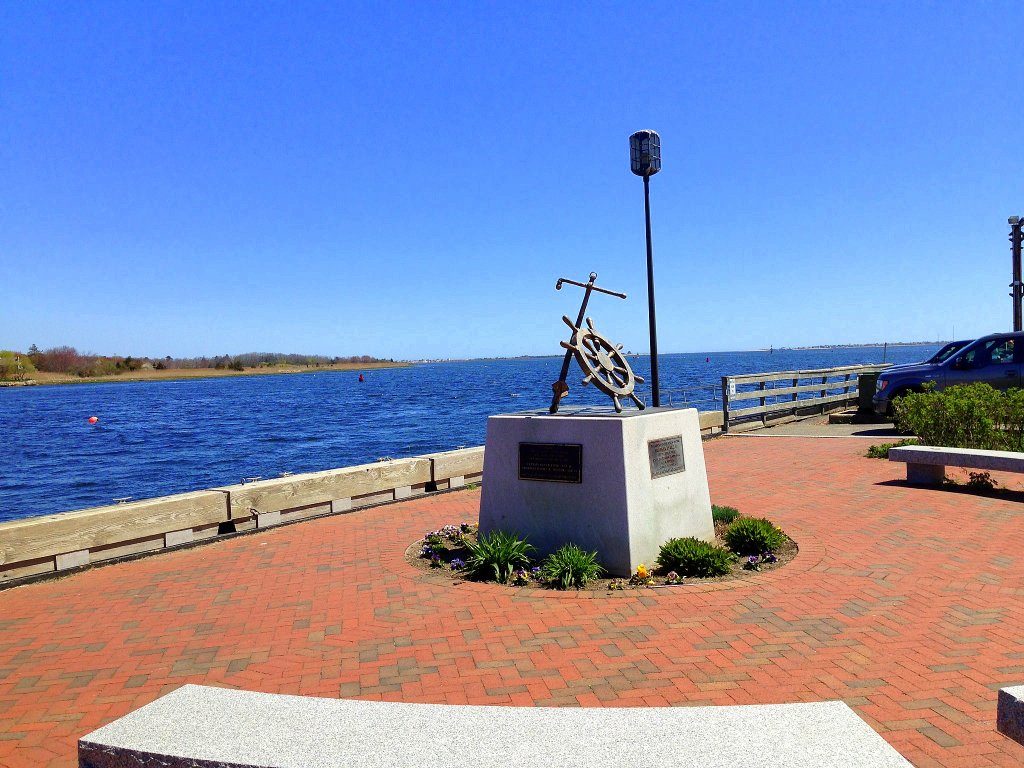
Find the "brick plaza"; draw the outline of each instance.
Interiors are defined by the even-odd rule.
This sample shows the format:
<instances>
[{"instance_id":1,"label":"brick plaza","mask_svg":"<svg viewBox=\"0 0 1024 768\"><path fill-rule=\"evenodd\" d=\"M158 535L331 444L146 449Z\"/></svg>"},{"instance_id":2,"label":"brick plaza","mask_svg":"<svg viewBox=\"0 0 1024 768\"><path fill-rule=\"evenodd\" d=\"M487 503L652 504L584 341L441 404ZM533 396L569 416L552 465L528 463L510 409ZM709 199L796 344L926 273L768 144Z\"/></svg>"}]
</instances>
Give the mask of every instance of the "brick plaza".
<instances>
[{"instance_id":1,"label":"brick plaza","mask_svg":"<svg viewBox=\"0 0 1024 768\"><path fill-rule=\"evenodd\" d=\"M729 436L705 443L713 501L773 519L799 543L802 552L788 567L738 582L616 593L522 592L492 584L441 584L405 564L404 549L430 528L476 519L479 491L453 492L306 522L0 592L0 766L73 766L78 737L187 682L313 696L525 706L638 706L721 705L842 699L916 766L1007 766L1024 764L1024 748L994 731L997 688L1024 682L1024 509L1018 496L990 497L905 486L902 465L862 457L867 440ZM994 475L1003 484L1016 487L1020 480Z\"/></svg>"}]
</instances>

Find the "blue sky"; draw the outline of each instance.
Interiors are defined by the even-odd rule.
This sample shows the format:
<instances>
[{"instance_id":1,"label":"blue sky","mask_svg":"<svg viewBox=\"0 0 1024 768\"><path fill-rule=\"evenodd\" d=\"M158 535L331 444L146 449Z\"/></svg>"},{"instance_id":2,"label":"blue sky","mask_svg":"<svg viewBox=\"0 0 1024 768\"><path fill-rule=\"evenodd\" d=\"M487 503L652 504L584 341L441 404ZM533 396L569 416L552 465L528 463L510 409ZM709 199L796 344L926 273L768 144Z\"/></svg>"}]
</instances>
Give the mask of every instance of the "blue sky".
<instances>
[{"instance_id":1,"label":"blue sky","mask_svg":"<svg viewBox=\"0 0 1024 768\"><path fill-rule=\"evenodd\" d=\"M600 329L635 350L647 349L642 183L628 171L628 134L643 127L662 133L664 170L651 181L661 351L711 351L822 343L946 338L1006 330L1010 322L1008 214L1024 214L1024 42L1011 30L1017 3L305 3L32 3L0 2L0 348L69 344L101 354L190 355L266 350L405 358L558 353L562 314L575 314L579 292L553 290L555 278L600 273L599 283L631 294L627 302L598 297L590 306Z\"/></svg>"}]
</instances>

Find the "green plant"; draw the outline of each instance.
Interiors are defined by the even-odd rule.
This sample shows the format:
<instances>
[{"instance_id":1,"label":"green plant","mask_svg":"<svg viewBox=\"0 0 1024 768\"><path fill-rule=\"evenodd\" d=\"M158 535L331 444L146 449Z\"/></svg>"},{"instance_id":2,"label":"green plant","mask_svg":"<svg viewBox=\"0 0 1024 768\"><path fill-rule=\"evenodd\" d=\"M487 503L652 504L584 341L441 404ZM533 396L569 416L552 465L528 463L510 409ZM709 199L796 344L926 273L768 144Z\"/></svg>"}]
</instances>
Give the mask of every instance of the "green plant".
<instances>
[{"instance_id":1,"label":"green plant","mask_svg":"<svg viewBox=\"0 0 1024 768\"><path fill-rule=\"evenodd\" d=\"M984 382L950 387L940 392L931 388L924 392L909 394L893 402L894 419L898 428L916 434L924 445L997 450L1024 451L1024 390L1012 389L1002 393Z\"/></svg>"},{"instance_id":2,"label":"green plant","mask_svg":"<svg viewBox=\"0 0 1024 768\"><path fill-rule=\"evenodd\" d=\"M494 578L497 582L506 582L514 570L528 567L530 562L529 554L535 551L534 547L514 534L499 530L480 536L477 542L466 539L464 544L470 553L466 559L468 572L476 579Z\"/></svg>"},{"instance_id":3,"label":"green plant","mask_svg":"<svg viewBox=\"0 0 1024 768\"><path fill-rule=\"evenodd\" d=\"M4 350L0 352L0 380L17 380L21 381L25 380L26 376L36 372L36 369L31 358L12 351Z\"/></svg>"},{"instance_id":4,"label":"green plant","mask_svg":"<svg viewBox=\"0 0 1024 768\"><path fill-rule=\"evenodd\" d=\"M691 537L671 539L661 546L657 562L661 568L673 571L678 575L690 577L711 577L724 575L728 573L735 558L729 551L722 547Z\"/></svg>"},{"instance_id":5,"label":"green plant","mask_svg":"<svg viewBox=\"0 0 1024 768\"><path fill-rule=\"evenodd\" d=\"M965 487L975 491L991 491L996 487L997 483L986 470L981 472L969 472L969 478Z\"/></svg>"},{"instance_id":6,"label":"green plant","mask_svg":"<svg viewBox=\"0 0 1024 768\"><path fill-rule=\"evenodd\" d=\"M782 531L772 524L769 520L761 518L740 518L730 525L724 535L727 546L736 554L745 556L756 555L773 552L782 546L785 541L785 536Z\"/></svg>"},{"instance_id":7,"label":"green plant","mask_svg":"<svg viewBox=\"0 0 1024 768\"><path fill-rule=\"evenodd\" d=\"M712 505L712 515L714 523L730 524L739 516L739 512L735 507L726 506Z\"/></svg>"},{"instance_id":8,"label":"green plant","mask_svg":"<svg viewBox=\"0 0 1024 768\"><path fill-rule=\"evenodd\" d=\"M917 444L917 440L913 438L907 438L894 443L886 443L869 446L865 456L869 458L888 459L890 449L893 448Z\"/></svg>"},{"instance_id":9,"label":"green plant","mask_svg":"<svg viewBox=\"0 0 1024 768\"><path fill-rule=\"evenodd\" d=\"M572 543L564 545L546 558L542 566L542 571L545 581L562 589L574 588L579 589L585 587L588 583L602 574L604 570L596 560L597 552L587 552Z\"/></svg>"}]
</instances>

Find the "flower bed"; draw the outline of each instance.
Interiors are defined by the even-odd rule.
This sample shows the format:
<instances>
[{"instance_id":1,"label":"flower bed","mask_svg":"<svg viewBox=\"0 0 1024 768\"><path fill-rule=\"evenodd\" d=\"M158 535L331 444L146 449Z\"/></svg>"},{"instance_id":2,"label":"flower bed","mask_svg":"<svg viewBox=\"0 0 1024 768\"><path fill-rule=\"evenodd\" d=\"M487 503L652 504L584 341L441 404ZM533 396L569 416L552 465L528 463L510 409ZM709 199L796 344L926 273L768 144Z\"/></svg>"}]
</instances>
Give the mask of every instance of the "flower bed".
<instances>
[{"instance_id":1,"label":"flower bed","mask_svg":"<svg viewBox=\"0 0 1024 768\"><path fill-rule=\"evenodd\" d=\"M480 537L475 524L448 525L429 533L409 547L405 557L414 567L442 581L459 582L470 580L502 583L519 589L584 589L590 591L620 591L746 579L758 573L783 567L797 555L798 548L795 542L768 521L747 517L729 508L715 507L715 543L677 538L663 545L658 562L640 566L629 578L607 577L594 555L569 544L547 558L536 558L532 546L512 535L500 532L491 536Z\"/></svg>"}]
</instances>

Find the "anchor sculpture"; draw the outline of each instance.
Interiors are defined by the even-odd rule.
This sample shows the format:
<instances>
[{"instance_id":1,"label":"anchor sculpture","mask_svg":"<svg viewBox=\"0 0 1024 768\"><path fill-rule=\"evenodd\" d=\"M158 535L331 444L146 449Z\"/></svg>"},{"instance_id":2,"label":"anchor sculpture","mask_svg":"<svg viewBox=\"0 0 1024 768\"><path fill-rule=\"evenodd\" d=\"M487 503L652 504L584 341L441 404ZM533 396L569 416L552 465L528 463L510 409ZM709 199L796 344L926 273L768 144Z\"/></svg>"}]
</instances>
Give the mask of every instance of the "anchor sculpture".
<instances>
[{"instance_id":1,"label":"anchor sculpture","mask_svg":"<svg viewBox=\"0 0 1024 768\"><path fill-rule=\"evenodd\" d=\"M559 378L552 386L553 394L550 410L552 414L557 412L560 402L570 391L566 380L571 360L574 356L585 375L582 381L583 385L594 384L598 389L611 397L616 412L622 412L621 398L630 398L641 411L646 406L634 391L637 382L643 383L644 379L634 374L621 350L623 345L614 344L597 331L591 318L585 316L590 295L594 291L626 299L626 294L613 291L596 286L597 273L591 272L587 284L561 277L556 283L556 290L561 290L563 284L574 285L585 289L583 300L575 323L567 316L563 316L563 320L573 332L569 340L559 343L566 350Z\"/></svg>"}]
</instances>

